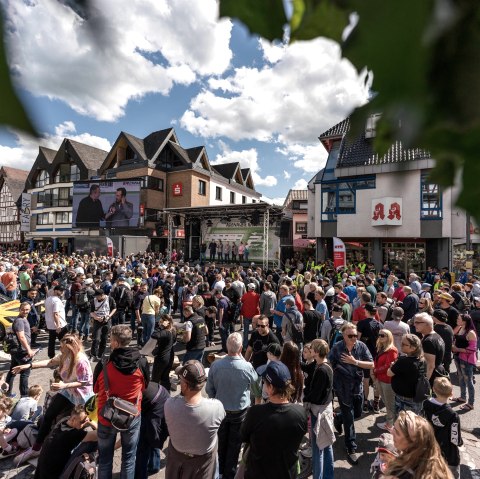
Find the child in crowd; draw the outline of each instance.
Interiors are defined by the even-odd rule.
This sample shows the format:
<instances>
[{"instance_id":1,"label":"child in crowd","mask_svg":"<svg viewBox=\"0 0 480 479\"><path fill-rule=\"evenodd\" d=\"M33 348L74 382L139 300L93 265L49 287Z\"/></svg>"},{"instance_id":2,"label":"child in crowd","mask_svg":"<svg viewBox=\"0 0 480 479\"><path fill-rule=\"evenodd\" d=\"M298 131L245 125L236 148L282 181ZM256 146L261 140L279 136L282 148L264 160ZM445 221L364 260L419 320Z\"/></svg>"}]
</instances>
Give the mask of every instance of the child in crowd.
<instances>
[{"instance_id":1,"label":"child in crowd","mask_svg":"<svg viewBox=\"0 0 480 479\"><path fill-rule=\"evenodd\" d=\"M394 458L398 456L398 452L394 445L393 438L392 434L388 433L383 433L379 439L379 444L377 448L377 455L374 461L371 466L370 471L372 475L371 478L374 479L379 479L384 477L384 474L387 469L389 464Z\"/></svg>"},{"instance_id":2,"label":"child in crowd","mask_svg":"<svg viewBox=\"0 0 480 479\"><path fill-rule=\"evenodd\" d=\"M38 406L38 402L43 392L43 388L39 385L34 385L29 388L27 397L22 397L16 404L11 414L12 421L21 420L33 420L39 415L41 411L41 407Z\"/></svg>"},{"instance_id":3,"label":"child in crowd","mask_svg":"<svg viewBox=\"0 0 480 479\"><path fill-rule=\"evenodd\" d=\"M12 433L12 430L6 427L11 421L11 417L9 416L9 412L13 405L13 401L9 398L4 397L0 401L0 446L3 450L0 455L0 459L4 458L17 453L17 449L12 446L8 446L8 441L12 440L16 436L17 432L15 429Z\"/></svg>"},{"instance_id":4,"label":"child in crowd","mask_svg":"<svg viewBox=\"0 0 480 479\"><path fill-rule=\"evenodd\" d=\"M445 377L439 377L434 380L433 387L433 391L436 397L424 402L424 408L425 418L432 424L435 434L436 439L440 447L442 454L446 460L454 478L460 479L460 457L459 448L463 443L461 436L460 420L458 415L448 403L449 399L452 395L452 385L449 379Z\"/></svg>"},{"instance_id":5,"label":"child in crowd","mask_svg":"<svg viewBox=\"0 0 480 479\"><path fill-rule=\"evenodd\" d=\"M266 388L265 383L262 381L261 376L266 369L268 364L272 361L279 361L282 352L281 347L278 343L272 343L267 346L266 354L268 360L266 364L258 367L257 372L259 376L259 383L260 387L258 389L252 384L252 391L255 397L255 404L260 404L268 401L268 395L265 388Z\"/></svg>"}]
</instances>

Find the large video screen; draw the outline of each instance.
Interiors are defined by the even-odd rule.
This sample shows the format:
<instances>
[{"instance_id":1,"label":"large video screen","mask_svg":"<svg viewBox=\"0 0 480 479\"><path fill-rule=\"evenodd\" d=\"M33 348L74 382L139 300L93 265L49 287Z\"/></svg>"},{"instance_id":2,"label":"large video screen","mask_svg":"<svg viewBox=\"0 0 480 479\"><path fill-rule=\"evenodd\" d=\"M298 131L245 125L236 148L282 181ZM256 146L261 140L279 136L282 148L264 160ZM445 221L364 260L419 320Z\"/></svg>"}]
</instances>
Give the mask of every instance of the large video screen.
<instances>
[{"instance_id":1,"label":"large video screen","mask_svg":"<svg viewBox=\"0 0 480 479\"><path fill-rule=\"evenodd\" d=\"M72 226L79 229L112 228L135 228L139 226L140 218L140 196L141 180L134 180L92 181L86 182L75 182L73 187Z\"/></svg>"}]
</instances>

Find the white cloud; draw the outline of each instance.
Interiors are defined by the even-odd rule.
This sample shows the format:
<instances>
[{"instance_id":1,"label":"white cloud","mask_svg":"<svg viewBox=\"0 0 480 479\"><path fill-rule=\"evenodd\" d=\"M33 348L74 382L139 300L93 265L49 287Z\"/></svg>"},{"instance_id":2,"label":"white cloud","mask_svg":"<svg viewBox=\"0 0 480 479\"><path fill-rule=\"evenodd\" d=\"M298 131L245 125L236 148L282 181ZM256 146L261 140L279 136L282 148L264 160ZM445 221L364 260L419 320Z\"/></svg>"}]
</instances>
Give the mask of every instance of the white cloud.
<instances>
[{"instance_id":1,"label":"white cloud","mask_svg":"<svg viewBox=\"0 0 480 479\"><path fill-rule=\"evenodd\" d=\"M46 134L43 138L37 139L15 131L16 145L12 147L0 145L0 162L1 166L8 166L28 170L30 170L38 154L38 147L43 146L57 151L65 137L107 151L111 150L111 144L107 139L86 133L76 134L76 128L74 123L70 121L66 121L56 126L54 130L54 134Z\"/></svg>"},{"instance_id":2,"label":"white cloud","mask_svg":"<svg viewBox=\"0 0 480 479\"><path fill-rule=\"evenodd\" d=\"M292 188L294 190L303 190L307 189L308 183L306 180L302 178L296 181Z\"/></svg>"},{"instance_id":3,"label":"white cloud","mask_svg":"<svg viewBox=\"0 0 480 479\"><path fill-rule=\"evenodd\" d=\"M214 161L210 162L214 165L217 164L222 164L234 162L239 162L242 168L250 168L254 184L256 187L260 185L269 187L277 185L277 177L268 174L265 178L260 176L259 171L261 170L258 159L258 153L256 149L252 148L247 150L235 151L230 150L227 144L222 141L219 141L219 146L223 153L217 155Z\"/></svg>"},{"instance_id":4,"label":"white cloud","mask_svg":"<svg viewBox=\"0 0 480 479\"><path fill-rule=\"evenodd\" d=\"M318 142L312 145L292 144L287 143L282 147L277 147L276 151L286 157L292 162L294 167L299 169L308 173L313 173L317 172L324 167L328 155L324 147Z\"/></svg>"},{"instance_id":5,"label":"white cloud","mask_svg":"<svg viewBox=\"0 0 480 479\"><path fill-rule=\"evenodd\" d=\"M291 178L291 175L288 171L284 170L283 172L284 176L284 180L285 179L287 180Z\"/></svg>"},{"instance_id":6,"label":"white cloud","mask_svg":"<svg viewBox=\"0 0 480 479\"><path fill-rule=\"evenodd\" d=\"M366 101L368 92L353 66L342 58L339 45L322 37L308 42L296 42L286 47L271 45L263 40L259 44L263 50L265 59L275 63L266 65L262 68L237 67L231 75L209 81L208 86L192 99L189 108L181 118L181 124L192 133L204 137L226 137L234 140L251 139L263 141L280 141L285 144L318 144L317 138L320 133L339 121L355 107Z\"/></svg>"},{"instance_id":7,"label":"white cloud","mask_svg":"<svg viewBox=\"0 0 480 479\"><path fill-rule=\"evenodd\" d=\"M149 92L168 94L174 83L191 84L200 75L220 75L228 68L232 55L229 45L232 23L229 19L218 20L218 2L214 0L145 0L141 2L126 0L97 0L94 4L103 23L100 29L100 42L96 44L85 22L70 9L55 0L9 2L2 0L8 22L6 30L10 53L10 64L22 87L37 96L45 96L62 100L79 113L94 117L99 120L112 121L122 116L128 100L140 98Z\"/></svg>"},{"instance_id":8,"label":"white cloud","mask_svg":"<svg viewBox=\"0 0 480 479\"><path fill-rule=\"evenodd\" d=\"M286 197L280 197L272 198L262 195L260 199L265 202L271 204L281 206L284 204L285 198Z\"/></svg>"}]
</instances>

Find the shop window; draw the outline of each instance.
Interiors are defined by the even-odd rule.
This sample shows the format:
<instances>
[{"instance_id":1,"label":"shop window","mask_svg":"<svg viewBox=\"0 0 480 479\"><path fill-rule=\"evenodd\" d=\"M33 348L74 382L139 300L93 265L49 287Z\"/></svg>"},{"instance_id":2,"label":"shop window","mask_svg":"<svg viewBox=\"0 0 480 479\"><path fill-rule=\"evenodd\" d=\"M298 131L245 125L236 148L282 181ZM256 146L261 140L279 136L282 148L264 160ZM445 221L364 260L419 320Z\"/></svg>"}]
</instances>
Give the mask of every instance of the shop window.
<instances>
[{"instance_id":1,"label":"shop window","mask_svg":"<svg viewBox=\"0 0 480 479\"><path fill-rule=\"evenodd\" d=\"M426 255L425 252L425 243L421 242L385 242L383 245L383 251L384 263L388 264L391 269L398 267L401 271L406 272L412 270L417 272L425 270Z\"/></svg>"},{"instance_id":2,"label":"shop window","mask_svg":"<svg viewBox=\"0 0 480 479\"><path fill-rule=\"evenodd\" d=\"M296 223L295 224L295 233L298 234L307 234L307 223L305 222L298 222Z\"/></svg>"},{"instance_id":3,"label":"shop window","mask_svg":"<svg viewBox=\"0 0 480 479\"><path fill-rule=\"evenodd\" d=\"M422 173L421 178L421 219L442 219L442 192L438 184L434 183L429 180L429 173Z\"/></svg>"},{"instance_id":4,"label":"shop window","mask_svg":"<svg viewBox=\"0 0 480 479\"><path fill-rule=\"evenodd\" d=\"M202 180L199 180L198 185L198 194L204 196L206 195L206 182Z\"/></svg>"},{"instance_id":5,"label":"shop window","mask_svg":"<svg viewBox=\"0 0 480 479\"><path fill-rule=\"evenodd\" d=\"M218 200L222 201L222 188L218 186L217 186L215 191L216 191L215 195L215 199Z\"/></svg>"},{"instance_id":6,"label":"shop window","mask_svg":"<svg viewBox=\"0 0 480 479\"><path fill-rule=\"evenodd\" d=\"M345 179L322 183L321 206L322 213L321 220L326 222L329 221L336 221L339 214L354 214L356 211L356 191L363 189L374 189L376 184L374 175L373 177L366 177L351 179Z\"/></svg>"}]
</instances>

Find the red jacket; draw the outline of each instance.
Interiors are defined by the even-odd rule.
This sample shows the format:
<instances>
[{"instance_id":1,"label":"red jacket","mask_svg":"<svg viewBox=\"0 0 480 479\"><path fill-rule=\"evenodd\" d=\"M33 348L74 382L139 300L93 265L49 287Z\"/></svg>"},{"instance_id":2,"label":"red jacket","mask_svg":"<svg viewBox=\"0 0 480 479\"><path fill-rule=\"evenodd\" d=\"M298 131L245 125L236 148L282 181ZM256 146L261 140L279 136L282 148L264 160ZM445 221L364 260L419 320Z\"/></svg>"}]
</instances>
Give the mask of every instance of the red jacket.
<instances>
[{"instance_id":1,"label":"red jacket","mask_svg":"<svg viewBox=\"0 0 480 479\"><path fill-rule=\"evenodd\" d=\"M241 313L245 318L250 319L256 315L260 314L259 307L259 301L260 295L254 291L250 291L246 293L241 297L242 308L241 306Z\"/></svg>"},{"instance_id":2,"label":"red jacket","mask_svg":"<svg viewBox=\"0 0 480 479\"><path fill-rule=\"evenodd\" d=\"M297 292L294 299L295 299L295 304L299 312L303 314L304 310L304 308L302 300L300 294Z\"/></svg>"},{"instance_id":3,"label":"red jacket","mask_svg":"<svg viewBox=\"0 0 480 479\"><path fill-rule=\"evenodd\" d=\"M377 355L377 356L374 360L374 373L377 379L381 382L391 384L391 377L387 376L387 371L390 367L392 362L396 361L398 354L397 348L393 346L392 348Z\"/></svg>"}]
</instances>

